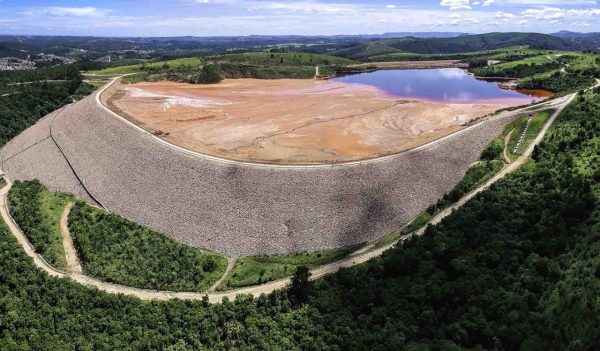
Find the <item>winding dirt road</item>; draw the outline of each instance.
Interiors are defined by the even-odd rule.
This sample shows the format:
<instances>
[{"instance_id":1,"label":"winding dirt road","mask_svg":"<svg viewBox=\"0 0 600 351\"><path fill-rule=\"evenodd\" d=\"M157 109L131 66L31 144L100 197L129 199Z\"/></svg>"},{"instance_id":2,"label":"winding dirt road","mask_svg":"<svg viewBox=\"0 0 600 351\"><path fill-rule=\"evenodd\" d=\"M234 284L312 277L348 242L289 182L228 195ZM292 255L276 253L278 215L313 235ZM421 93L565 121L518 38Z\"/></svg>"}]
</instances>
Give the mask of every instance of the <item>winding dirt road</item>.
<instances>
[{"instance_id":1,"label":"winding dirt road","mask_svg":"<svg viewBox=\"0 0 600 351\"><path fill-rule=\"evenodd\" d=\"M68 272L77 273L82 273L82 267L78 258L77 252L74 247L72 237L70 231L68 227L68 217L70 212L74 205L74 202L69 202L65 207L61 216L60 222L60 226L65 254L66 255L67 269Z\"/></svg>"},{"instance_id":2,"label":"winding dirt road","mask_svg":"<svg viewBox=\"0 0 600 351\"><path fill-rule=\"evenodd\" d=\"M221 277L208 289L208 292L214 292L225 280L228 276L231 271L234 267L237 260L236 260L232 258L227 258L228 262L227 266Z\"/></svg>"},{"instance_id":3,"label":"winding dirt road","mask_svg":"<svg viewBox=\"0 0 600 351\"><path fill-rule=\"evenodd\" d=\"M12 233L24 249L27 255L32 257L36 266L52 276L62 278L69 278L78 283L110 293L133 296L146 300L167 300L171 299L200 300L206 296L211 303L220 303L224 297L233 299L240 294L246 294L259 295L283 288L289 284L289 277L257 286L242 288L221 293L177 292L148 290L108 283L74 272L62 272L51 266L39 255L35 253L31 244L15 222L10 214L7 202L7 195L12 185L12 181L6 177L7 185L0 190L0 213ZM528 160L534 149L544 137L550 127L563 110L574 98L577 94L572 94L543 104L537 105L535 109L546 109L551 106L557 108L555 112L543 127L540 133L532 142L524 153L512 163L508 165L488 181L462 198L458 202L434 216L428 224L437 224L454 210L462 206L472 198L506 175L514 171ZM413 236L418 236L424 233L426 225L415 232L404 236L392 244L376 248L372 244L339 261L324 265L311 270L312 275L311 279L316 279L328 274L333 273L344 267L349 267L363 263L373 258L380 256L383 252ZM225 275L220 279L224 279Z\"/></svg>"}]
</instances>

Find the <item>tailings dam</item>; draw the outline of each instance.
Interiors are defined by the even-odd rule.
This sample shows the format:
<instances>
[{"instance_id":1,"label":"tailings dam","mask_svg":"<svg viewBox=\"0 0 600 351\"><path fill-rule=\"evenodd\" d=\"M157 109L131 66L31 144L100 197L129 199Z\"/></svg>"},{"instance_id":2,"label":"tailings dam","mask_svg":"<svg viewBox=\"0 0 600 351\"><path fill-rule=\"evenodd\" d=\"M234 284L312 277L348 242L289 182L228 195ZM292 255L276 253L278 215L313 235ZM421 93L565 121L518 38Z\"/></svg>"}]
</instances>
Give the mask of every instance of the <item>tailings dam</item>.
<instances>
[{"instance_id":1,"label":"tailings dam","mask_svg":"<svg viewBox=\"0 0 600 351\"><path fill-rule=\"evenodd\" d=\"M506 123L517 117L512 113L501 113L446 137L411 150L381 158L341 165L299 166L263 165L231 161L195 154L171 145L131 124L99 104L95 96L90 96L44 118L2 148L1 156L4 172L13 179L39 179L53 190L70 192L89 202L96 201L109 210L169 235L185 243L219 252L234 257L245 255L286 253L302 250L314 250L346 246L378 239L397 229L453 188L471 164L476 161L485 145L499 134Z\"/></svg>"}]
</instances>

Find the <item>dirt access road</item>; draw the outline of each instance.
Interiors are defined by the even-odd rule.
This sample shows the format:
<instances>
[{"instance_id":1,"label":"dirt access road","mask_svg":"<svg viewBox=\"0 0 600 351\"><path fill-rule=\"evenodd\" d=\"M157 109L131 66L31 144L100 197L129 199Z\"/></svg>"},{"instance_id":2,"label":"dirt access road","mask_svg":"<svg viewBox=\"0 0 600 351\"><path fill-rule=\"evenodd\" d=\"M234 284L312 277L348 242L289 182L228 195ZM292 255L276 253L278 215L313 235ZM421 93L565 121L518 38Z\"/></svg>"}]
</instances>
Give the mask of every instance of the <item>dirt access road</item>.
<instances>
[{"instance_id":1,"label":"dirt access road","mask_svg":"<svg viewBox=\"0 0 600 351\"><path fill-rule=\"evenodd\" d=\"M60 222L60 226L65 254L66 255L67 269L69 272L76 273L82 273L82 268L78 258L77 252L73 244L72 236L68 227L68 217L70 212L74 205L74 202L69 202L65 207L61 215Z\"/></svg>"},{"instance_id":2,"label":"dirt access road","mask_svg":"<svg viewBox=\"0 0 600 351\"><path fill-rule=\"evenodd\" d=\"M0 190L0 213L12 233L23 248L28 256L32 257L36 266L52 276L62 278L69 278L78 283L110 293L133 296L146 300L167 300L171 299L200 300L206 296L211 303L220 303L225 296L233 300L238 294L251 294L256 296L265 293L270 293L278 289L284 288L289 282L289 277L257 286L242 288L221 293L177 292L148 290L108 283L77 273L72 273L60 271L50 265L39 255L35 253L31 244L15 222L10 214L7 202L7 195L12 185L11 180L6 177L7 185ZM532 142L525 152L516 160L504 168L487 182L462 198L454 205L435 216L428 224L437 224L454 210L462 206L472 198L506 175L516 170L520 166L525 163L532 153L534 148L543 138L552 124L568 104L577 96L573 94L568 96L538 105L532 111L551 108L556 108L556 111L547 122L539 134ZM372 244L339 261L328 264L311 270L312 275L311 279L316 279L335 272L341 268L354 266L365 262L373 258L380 256L383 252L413 236L423 235L426 225L415 232L402 237L397 242L381 247L376 247Z\"/></svg>"}]
</instances>

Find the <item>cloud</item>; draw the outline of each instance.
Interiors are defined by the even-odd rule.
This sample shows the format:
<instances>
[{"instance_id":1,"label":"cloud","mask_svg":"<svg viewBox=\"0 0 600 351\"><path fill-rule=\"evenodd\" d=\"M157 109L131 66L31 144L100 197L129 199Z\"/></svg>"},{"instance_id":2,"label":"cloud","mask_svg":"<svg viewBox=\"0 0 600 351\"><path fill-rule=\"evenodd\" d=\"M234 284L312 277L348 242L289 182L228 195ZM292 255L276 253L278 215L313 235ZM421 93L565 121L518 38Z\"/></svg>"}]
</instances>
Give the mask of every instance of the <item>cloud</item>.
<instances>
[{"instance_id":1,"label":"cloud","mask_svg":"<svg viewBox=\"0 0 600 351\"><path fill-rule=\"evenodd\" d=\"M441 6L449 7L450 10L471 10L473 6L484 6L486 7L495 4L496 0L473 1L467 0L441 0L440 3Z\"/></svg>"},{"instance_id":2,"label":"cloud","mask_svg":"<svg viewBox=\"0 0 600 351\"><path fill-rule=\"evenodd\" d=\"M449 22L449 24L454 26L465 25L471 25L478 24L481 22L477 19L472 17L464 17L466 18L461 18L455 19Z\"/></svg>"},{"instance_id":3,"label":"cloud","mask_svg":"<svg viewBox=\"0 0 600 351\"><path fill-rule=\"evenodd\" d=\"M0 18L0 25L12 24L16 24L21 23L19 20L11 19L6 19Z\"/></svg>"},{"instance_id":4,"label":"cloud","mask_svg":"<svg viewBox=\"0 0 600 351\"><path fill-rule=\"evenodd\" d=\"M52 16L66 16L89 17L102 17L112 11L108 9L100 9L93 7L47 7L43 9L44 14Z\"/></svg>"},{"instance_id":5,"label":"cloud","mask_svg":"<svg viewBox=\"0 0 600 351\"><path fill-rule=\"evenodd\" d=\"M508 13L500 11L498 12L496 12L494 16L495 19L503 19L505 20L510 19L515 17L515 15L511 13Z\"/></svg>"},{"instance_id":6,"label":"cloud","mask_svg":"<svg viewBox=\"0 0 600 351\"><path fill-rule=\"evenodd\" d=\"M567 6L590 5L597 5L598 2L595 0L495 0L500 5L511 5L516 6L520 5L529 6Z\"/></svg>"},{"instance_id":7,"label":"cloud","mask_svg":"<svg viewBox=\"0 0 600 351\"><path fill-rule=\"evenodd\" d=\"M600 16L600 8L578 9L572 9L568 10L556 7L541 7L543 8L528 9L521 12L521 15L526 18L533 18L533 19L546 21L548 23L553 24L557 24L557 22L551 22L567 17L573 19L584 17Z\"/></svg>"},{"instance_id":8,"label":"cloud","mask_svg":"<svg viewBox=\"0 0 600 351\"><path fill-rule=\"evenodd\" d=\"M578 23L580 27L588 24L590 31L599 25L600 6L569 6L587 0L469 0L434 0L434 6L408 6L399 1L315 0L175 0L187 3L168 12L151 12L157 8L150 5L143 16L132 7L111 10L94 7L16 7L10 13L23 24L19 30L12 30L13 33L24 32L35 34L58 34L69 31L79 35L93 34L146 36L197 35L300 34L310 35L329 34L371 34L397 31L399 27L406 31L464 31L475 33L491 31L514 31L519 24L532 31L551 32L572 27L570 23ZM3 31L7 32L8 21L4 20ZM0 17L5 18L12 16L3 14L0 8ZM52 32L46 29L52 27Z\"/></svg>"},{"instance_id":9,"label":"cloud","mask_svg":"<svg viewBox=\"0 0 600 351\"><path fill-rule=\"evenodd\" d=\"M470 0L441 0L440 5L442 6L449 7L450 10L465 10L463 9L469 10L471 9L470 2Z\"/></svg>"},{"instance_id":10,"label":"cloud","mask_svg":"<svg viewBox=\"0 0 600 351\"><path fill-rule=\"evenodd\" d=\"M600 9L596 8L592 8L594 9L575 9L566 11L566 14L570 16L591 16L600 15Z\"/></svg>"},{"instance_id":11,"label":"cloud","mask_svg":"<svg viewBox=\"0 0 600 351\"><path fill-rule=\"evenodd\" d=\"M551 7L545 7L540 9L528 9L522 12L521 11L521 15L526 18L533 18L539 20L552 20L562 18L565 16L565 10L559 8Z\"/></svg>"},{"instance_id":12,"label":"cloud","mask_svg":"<svg viewBox=\"0 0 600 351\"><path fill-rule=\"evenodd\" d=\"M268 2L260 1L262 2L255 1L247 4L247 8L249 11L264 10L281 13L301 13L324 14L345 14L347 15L357 11L362 6L351 4L344 4L322 3L310 1L280 2Z\"/></svg>"}]
</instances>

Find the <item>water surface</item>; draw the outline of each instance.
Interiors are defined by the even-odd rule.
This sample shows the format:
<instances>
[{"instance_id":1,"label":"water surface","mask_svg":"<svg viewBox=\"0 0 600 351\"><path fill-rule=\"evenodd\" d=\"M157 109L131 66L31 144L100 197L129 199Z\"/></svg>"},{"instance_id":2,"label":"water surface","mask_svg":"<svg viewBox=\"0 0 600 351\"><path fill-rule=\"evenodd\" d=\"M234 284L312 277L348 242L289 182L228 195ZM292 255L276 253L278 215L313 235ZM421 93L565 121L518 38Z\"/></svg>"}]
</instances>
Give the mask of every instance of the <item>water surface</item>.
<instances>
[{"instance_id":1,"label":"water surface","mask_svg":"<svg viewBox=\"0 0 600 351\"><path fill-rule=\"evenodd\" d=\"M526 104L543 99L546 97L521 93L514 90L500 88L496 82L483 81L474 78L461 69L455 68L439 69L391 70L382 70L334 78L330 80L340 82L364 84L378 88L386 94L395 97L434 101L438 102L468 104L489 102L512 105Z\"/></svg>"}]
</instances>

